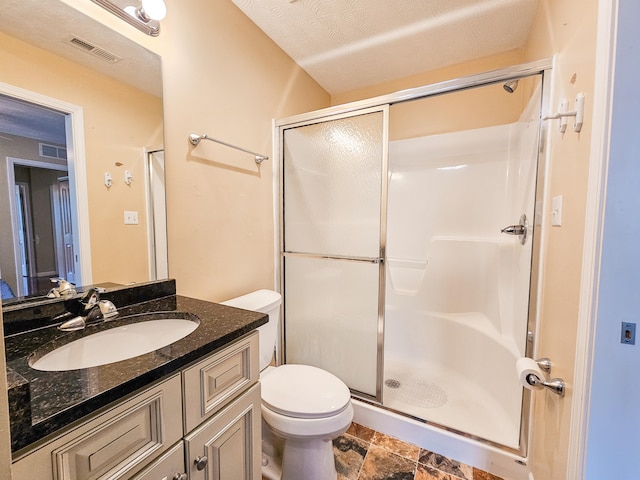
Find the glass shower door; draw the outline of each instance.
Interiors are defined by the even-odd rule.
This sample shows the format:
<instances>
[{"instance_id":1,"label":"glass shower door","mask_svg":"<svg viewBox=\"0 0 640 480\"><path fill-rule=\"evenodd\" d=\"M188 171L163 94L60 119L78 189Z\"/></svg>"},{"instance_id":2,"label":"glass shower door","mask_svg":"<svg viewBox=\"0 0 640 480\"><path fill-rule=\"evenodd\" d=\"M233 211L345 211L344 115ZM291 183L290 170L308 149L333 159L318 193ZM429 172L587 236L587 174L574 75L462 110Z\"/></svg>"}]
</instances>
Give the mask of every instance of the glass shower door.
<instances>
[{"instance_id":1,"label":"glass shower door","mask_svg":"<svg viewBox=\"0 0 640 480\"><path fill-rule=\"evenodd\" d=\"M381 107L288 127L282 133L283 156L282 183L283 213L282 249L286 351L286 362L313 365L331 372L340 378L354 391L369 397L380 399L382 374L382 346L384 274L383 268L386 189L387 137L388 107Z\"/></svg>"}]
</instances>

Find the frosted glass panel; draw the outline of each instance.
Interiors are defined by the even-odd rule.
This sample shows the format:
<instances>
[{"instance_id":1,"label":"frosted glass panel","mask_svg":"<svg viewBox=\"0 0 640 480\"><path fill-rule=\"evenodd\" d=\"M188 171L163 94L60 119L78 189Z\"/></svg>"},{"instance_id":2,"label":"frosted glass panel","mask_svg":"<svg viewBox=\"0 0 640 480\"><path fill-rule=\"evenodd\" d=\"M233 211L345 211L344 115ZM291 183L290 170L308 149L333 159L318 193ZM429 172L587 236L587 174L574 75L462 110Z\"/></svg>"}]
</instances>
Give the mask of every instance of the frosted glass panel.
<instances>
[{"instance_id":1,"label":"frosted glass panel","mask_svg":"<svg viewBox=\"0 0 640 480\"><path fill-rule=\"evenodd\" d=\"M381 175L383 140L382 134L383 118L382 111L368 114L289 129L284 132L284 194L285 216L284 231L285 251L335 255L340 256L379 257Z\"/></svg>"},{"instance_id":2,"label":"frosted glass panel","mask_svg":"<svg viewBox=\"0 0 640 480\"><path fill-rule=\"evenodd\" d=\"M378 289L379 265L373 263L286 256L285 261L285 308L286 362L313 365L331 372L343 380L350 388L372 396L376 394L378 305Z\"/></svg>"}]
</instances>

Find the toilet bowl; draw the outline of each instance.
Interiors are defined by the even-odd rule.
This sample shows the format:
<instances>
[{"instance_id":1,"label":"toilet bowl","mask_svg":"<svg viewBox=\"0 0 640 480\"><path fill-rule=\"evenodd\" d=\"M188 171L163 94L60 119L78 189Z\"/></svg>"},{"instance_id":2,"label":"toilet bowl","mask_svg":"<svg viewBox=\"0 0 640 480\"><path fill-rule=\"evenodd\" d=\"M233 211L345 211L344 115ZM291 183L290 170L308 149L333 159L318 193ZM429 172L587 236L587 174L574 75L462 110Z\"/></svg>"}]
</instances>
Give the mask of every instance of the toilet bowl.
<instances>
[{"instance_id":1,"label":"toilet bowl","mask_svg":"<svg viewBox=\"0 0 640 480\"><path fill-rule=\"evenodd\" d=\"M353 410L348 387L336 376L319 368L306 365L288 364L275 367L270 365L275 347L281 297L276 291L260 290L222 303L226 305L269 314L269 322L259 329L263 432L262 436L263 452L263 478L270 480L337 480L332 441L346 431L353 419Z\"/></svg>"}]
</instances>

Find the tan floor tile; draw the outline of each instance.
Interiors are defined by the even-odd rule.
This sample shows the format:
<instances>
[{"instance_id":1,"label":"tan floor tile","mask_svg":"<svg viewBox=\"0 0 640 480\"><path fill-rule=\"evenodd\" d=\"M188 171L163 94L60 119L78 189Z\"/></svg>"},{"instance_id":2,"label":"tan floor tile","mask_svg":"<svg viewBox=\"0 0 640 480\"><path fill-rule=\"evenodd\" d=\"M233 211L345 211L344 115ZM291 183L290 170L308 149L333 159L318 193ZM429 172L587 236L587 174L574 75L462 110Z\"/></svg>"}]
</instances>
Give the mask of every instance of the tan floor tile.
<instances>
[{"instance_id":1,"label":"tan floor tile","mask_svg":"<svg viewBox=\"0 0 640 480\"><path fill-rule=\"evenodd\" d=\"M416 463L406 458L402 457L382 448L372 445L366 455L358 480L414 480Z\"/></svg>"},{"instance_id":2,"label":"tan floor tile","mask_svg":"<svg viewBox=\"0 0 640 480\"><path fill-rule=\"evenodd\" d=\"M415 480L458 480L458 477L454 477L448 473L444 472L423 464L418 464L415 477Z\"/></svg>"},{"instance_id":3,"label":"tan floor tile","mask_svg":"<svg viewBox=\"0 0 640 480\"><path fill-rule=\"evenodd\" d=\"M503 477L499 477L492 474L479 469L473 468L473 480L505 480L501 478Z\"/></svg>"},{"instance_id":4,"label":"tan floor tile","mask_svg":"<svg viewBox=\"0 0 640 480\"><path fill-rule=\"evenodd\" d=\"M420 451L419 447L415 445L407 443L394 437L389 436L379 432L375 432L372 444L383 448L413 461L417 461Z\"/></svg>"},{"instance_id":5,"label":"tan floor tile","mask_svg":"<svg viewBox=\"0 0 640 480\"><path fill-rule=\"evenodd\" d=\"M349 427L346 433L361 439L367 442L371 442L376 432L372 429L362 425L353 422Z\"/></svg>"},{"instance_id":6,"label":"tan floor tile","mask_svg":"<svg viewBox=\"0 0 640 480\"><path fill-rule=\"evenodd\" d=\"M473 468L467 465L427 450L421 449L418 461L422 464L436 469L462 479L465 480L473 480Z\"/></svg>"},{"instance_id":7,"label":"tan floor tile","mask_svg":"<svg viewBox=\"0 0 640 480\"><path fill-rule=\"evenodd\" d=\"M370 445L368 442L347 434L344 434L333 441L333 448L335 459L336 472L346 480L358 480L358 476L364 461L368 449Z\"/></svg>"}]
</instances>

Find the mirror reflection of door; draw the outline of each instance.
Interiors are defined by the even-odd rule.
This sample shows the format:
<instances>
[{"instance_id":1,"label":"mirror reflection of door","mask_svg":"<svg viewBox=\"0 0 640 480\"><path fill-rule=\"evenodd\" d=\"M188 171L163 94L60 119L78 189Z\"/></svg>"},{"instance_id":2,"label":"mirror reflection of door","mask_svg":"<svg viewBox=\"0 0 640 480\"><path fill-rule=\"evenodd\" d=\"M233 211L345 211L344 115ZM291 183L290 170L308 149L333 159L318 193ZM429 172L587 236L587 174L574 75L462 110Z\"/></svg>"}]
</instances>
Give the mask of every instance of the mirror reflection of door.
<instances>
[{"instance_id":1,"label":"mirror reflection of door","mask_svg":"<svg viewBox=\"0 0 640 480\"><path fill-rule=\"evenodd\" d=\"M55 184L50 184L52 209L52 220L54 232L54 249L57 269L59 276L72 283L76 283L75 254L75 250L73 240L73 220L71 208L71 195L68 177L60 177Z\"/></svg>"},{"instance_id":2,"label":"mirror reflection of door","mask_svg":"<svg viewBox=\"0 0 640 480\"><path fill-rule=\"evenodd\" d=\"M9 157L8 163L13 171L13 175L9 174L9 182L15 192L11 210L11 224L13 228L14 256L14 263L16 271L16 281L7 281L18 297L44 293L51 288L50 279L60 277L75 281L74 247L72 238L73 222L70 207L69 185L66 166Z\"/></svg>"},{"instance_id":3,"label":"mirror reflection of door","mask_svg":"<svg viewBox=\"0 0 640 480\"><path fill-rule=\"evenodd\" d=\"M0 207L0 221L3 226L0 232L0 259L2 266L3 280L17 297L46 293L51 287L51 278L61 277L75 283L79 280L76 270L78 248L74 244L74 216L71 205L75 200L69 184L69 167L67 163L67 139L71 138L69 114L23 99L0 94L0 131L3 140L0 144L0 160L4 161L6 168L0 168L0 195L4 206Z\"/></svg>"}]
</instances>

